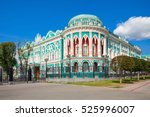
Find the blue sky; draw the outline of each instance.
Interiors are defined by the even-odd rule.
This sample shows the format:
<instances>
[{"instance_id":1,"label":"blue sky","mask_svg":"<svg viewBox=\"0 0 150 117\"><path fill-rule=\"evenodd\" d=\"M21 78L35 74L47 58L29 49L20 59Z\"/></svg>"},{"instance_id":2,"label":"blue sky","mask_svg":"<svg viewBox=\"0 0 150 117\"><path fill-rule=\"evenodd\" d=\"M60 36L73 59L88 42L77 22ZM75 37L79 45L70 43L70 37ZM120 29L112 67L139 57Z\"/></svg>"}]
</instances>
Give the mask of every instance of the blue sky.
<instances>
[{"instance_id":1,"label":"blue sky","mask_svg":"<svg viewBox=\"0 0 150 117\"><path fill-rule=\"evenodd\" d=\"M112 32L116 29L119 23L126 22L129 18L134 17L150 17L150 1L148 0L0 0L0 42L8 41L12 41L16 42L21 41L28 41L26 40L32 41L36 35L38 33L42 34L42 36L46 35L46 34L49 30L56 31L57 29L61 29L63 30L65 26L67 26L69 20L73 17L79 14L93 14L99 17L102 21L105 26ZM131 40L129 39L131 43L135 44L142 48L143 55L144 54L150 54L150 38L141 38L140 40L134 39Z\"/></svg>"}]
</instances>

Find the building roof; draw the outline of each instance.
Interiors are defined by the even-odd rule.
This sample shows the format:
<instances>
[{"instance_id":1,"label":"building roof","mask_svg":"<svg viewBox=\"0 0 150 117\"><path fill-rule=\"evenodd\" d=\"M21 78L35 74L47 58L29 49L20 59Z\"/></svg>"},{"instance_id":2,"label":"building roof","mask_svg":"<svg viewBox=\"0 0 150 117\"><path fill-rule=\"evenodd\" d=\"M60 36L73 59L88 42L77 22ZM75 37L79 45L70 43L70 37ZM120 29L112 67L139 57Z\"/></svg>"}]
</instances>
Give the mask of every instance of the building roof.
<instances>
[{"instance_id":1,"label":"building roof","mask_svg":"<svg viewBox=\"0 0 150 117\"><path fill-rule=\"evenodd\" d=\"M68 26L70 27L82 25L86 25L97 26L101 26L99 27L103 26L103 23L102 22L97 16L88 14L80 14L82 15L78 15L74 17L69 21Z\"/></svg>"}]
</instances>

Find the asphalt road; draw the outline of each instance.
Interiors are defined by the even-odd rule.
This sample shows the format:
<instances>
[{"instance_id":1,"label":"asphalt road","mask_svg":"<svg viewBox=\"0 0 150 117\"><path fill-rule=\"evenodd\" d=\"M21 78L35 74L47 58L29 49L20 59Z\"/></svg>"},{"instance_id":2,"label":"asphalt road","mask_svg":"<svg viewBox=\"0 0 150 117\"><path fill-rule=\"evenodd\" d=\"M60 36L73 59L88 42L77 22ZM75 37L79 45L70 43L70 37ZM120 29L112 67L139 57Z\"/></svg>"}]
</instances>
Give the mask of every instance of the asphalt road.
<instances>
[{"instance_id":1,"label":"asphalt road","mask_svg":"<svg viewBox=\"0 0 150 117\"><path fill-rule=\"evenodd\" d=\"M3 100L150 100L150 79L149 81L145 81L140 83L138 83L131 85L126 86L128 87L122 88L113 88L97 87L83 86L69 85L62 84L42 83L30 83L26 84L26 83L21 84L9 85L0 85L0 99Z\"/></svg>"}]
</instances>

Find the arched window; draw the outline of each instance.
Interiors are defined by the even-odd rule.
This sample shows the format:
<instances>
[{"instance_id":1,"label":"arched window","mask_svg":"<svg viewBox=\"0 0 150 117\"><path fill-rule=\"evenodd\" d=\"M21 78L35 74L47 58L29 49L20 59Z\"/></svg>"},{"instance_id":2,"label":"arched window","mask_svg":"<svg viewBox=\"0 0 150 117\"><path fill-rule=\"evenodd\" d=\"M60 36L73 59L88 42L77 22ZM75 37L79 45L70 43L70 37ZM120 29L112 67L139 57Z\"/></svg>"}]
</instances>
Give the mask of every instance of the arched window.
<instances>
[{"instance_id":1,"label":"arched window","mask_svg":"<svg viewBox=\"0 0 150 117\"><path fill-rule=\"evenodd\" d=\"M67 43L68 55L70 55L71 47L71 43L69 39Z\"/></svg>"},{"instance_id":2,"label":"arched window","mask_svg":"<svg viewBox=\"0 0 150 117\"><path fill-rule=\"evenodd\" d=\"M58 49L58 60L60 57L60 53Z\"/></svg>"},{"instance_id":3,"label":"arched window","mask_svg":"<svg viewBox=\"0 0 150 117\"><path fill-rule=\"evenodd\" d=\"M88 54L88 45L87 44L83 44L83 56L87 56Z\"/></svg>"},{"instance_id":4,"label":"arched window","mask_svg":"<svg viewBox=\"0 0 150 117\"><path fill-rule=\"evenodd\" d=\"M98 70L98 66L97 62L94 62L93 68L93 72L97 72Z\"/></svg>"},{"instance_id":5,"label":"arched window","mask_svg":"<svg viewBox=\"0 0 150 117\"><path fill-rule=\"evenodd\" d=\"M78 72L78 63L76 61L74 64L74 71L77 72Z\"/></svg>"},{"instance_id":6,"label":"arched window","mask_svg":"<svg viewBox=\"0 0 150 117\"><path fill-rule=\"evenodd\" d=\"M92 56L96 55L94 54L95 50L95 48L94 43L92 46Z\"/></svg>"},{"instance_id":7,"label":"arched window","mask_svg":"<svg viewBox=\"0 0 150 117\"><path fill-rule=\"evenodd\" d=\"M83 38L82 43L82 55L84 56L88 56L89 41L87 37L86 39L84 38Z\"/></svg>"},{"instance_id":8,"label":"arched window","mask_svg":"<svg viewBox=\"0 0 150 117\"><path fill-rule=\"evenodd\" d=\"M52 60L54 60L54 53L52 53Z\"/></svg>"},{"instance_id":9,"label":"arched window","mask_svg":"<svg viewBox=\"0 0 150 117\"><path fill-rule=\"evenodd\" d=\"M89 70L89 66L88 62L84 62L83 65L83 70L82 68L83 72L88 72Z\"/></svg>"},{"instance_id":10,"label":"arched window","mask_svg":"<svg viewBox=\"0 0 150 117\"><path fill-rule=\"evenodd\" d=\"M78 56L79 54L79 42L78 38L76 39L74 39L74 56Z\"/></svg>"},{"instance_id":11,"label":"arched window","mask_svg":"<svg viewBox=\"0 0 150 117\"><path fill-rule=\"evenodd\" d=\"M51 51L49 54L49 60L51 60Z\"/></svg>"},{"instance_id":12,"label":"arched window","mask_svg":"<svg viewBox=\"0 0 150 117\"><path fill-rule=\"evenodd\" d=\"M79 45L77 45L76 48L76 54L78 57L79 53Z\"/></svg>"},{"instance_id":13,"label":"arched window","mask_svg":"<svg viewBox=\"0 0 150 117\"><path fill-rule=\"evenodd\" d=\"M97 52L97 47L98 43L97 39L94 39L93 37L92 46L92 52L93 56L97 56L98 55Z\"/></svg>"},{"instance_id":14,"label":"arched window","mask_svg":"<svg viewBox=\"0 0 150 117\"><path fill-rule=\"evenodd\" d=\"M42 54L45 54L45 46L43 46L42 49Z\"/></svg>"},{"instance_id":15,"label":"arched window","mask_svg":"<svg viewBox=\"0 0 150 117\"><path fill-rule=\"evenodd\" d=\"M101 57L103 55L104 45L104 40L101 40Z\"/></svg>"},{"instance_id":16,"label":"arched window","mask_svg":"<svg viewBox=\"0 0 150 117\"><path fill-rule=\"evenodd\" d=\"M58 55L58 51L56 49L55 54L55 58L57 61Z\"/></svg>"}]
</instances>

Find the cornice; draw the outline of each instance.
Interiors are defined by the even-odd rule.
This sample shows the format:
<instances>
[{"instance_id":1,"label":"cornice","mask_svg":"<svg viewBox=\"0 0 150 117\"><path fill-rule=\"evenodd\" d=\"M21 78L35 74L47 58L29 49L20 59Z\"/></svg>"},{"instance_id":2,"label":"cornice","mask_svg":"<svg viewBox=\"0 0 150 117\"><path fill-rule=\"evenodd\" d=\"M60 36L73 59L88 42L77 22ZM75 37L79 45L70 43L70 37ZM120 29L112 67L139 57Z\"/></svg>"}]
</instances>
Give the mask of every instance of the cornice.
<instances>
[{"instance_id":1,"label":"cornice","mask_svg":"<svg viewBox=\"0 0 150 117\"><path fill-rule=\"evenodd\" d=\"M96 30L96 31L105 33L107 35L110 33L107 31L108 30L102 27L94 26L76 26L74 27L70 27L66 29L62 32L62 36L64 36L66 33L78 30L82 31L80 30Z\"/></svg>"},{"instance_id":2,"label":"cornice","mask_svg":"<svg viewBox=\"0 0 150 117\"><path fill-rule=\"evenodd\" d=\"M128 43L125 41L118 38L109 36L110 41L111 40L120 42L126 46L130 48L139 52L140 52L142 51L138 49L133 46L129 43Z\"/></svg>"}]
</instances>

